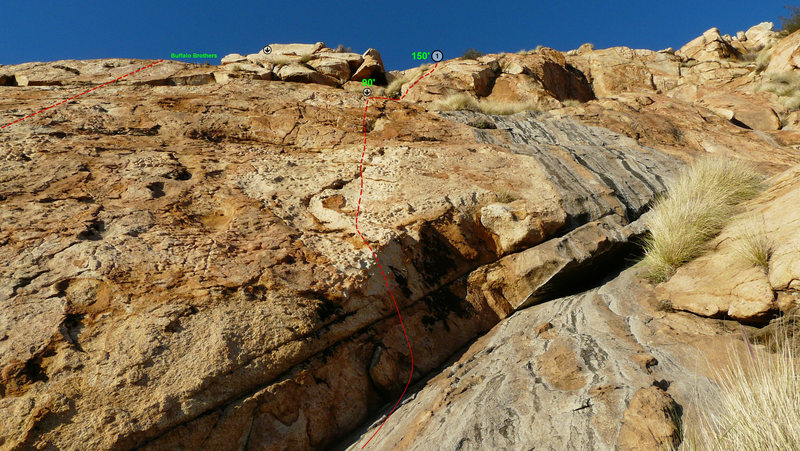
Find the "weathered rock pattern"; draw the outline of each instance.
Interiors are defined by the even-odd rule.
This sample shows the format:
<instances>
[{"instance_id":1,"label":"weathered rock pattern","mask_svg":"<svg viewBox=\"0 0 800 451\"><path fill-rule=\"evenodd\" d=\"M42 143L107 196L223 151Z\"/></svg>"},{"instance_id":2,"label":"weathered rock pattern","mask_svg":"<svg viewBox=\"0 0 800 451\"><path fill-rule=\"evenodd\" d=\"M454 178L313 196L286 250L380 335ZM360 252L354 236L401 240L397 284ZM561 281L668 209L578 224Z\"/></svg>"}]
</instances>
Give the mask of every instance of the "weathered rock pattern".
<instances>
[{"instance_id":1,"label":"weathered rock pattern","mask_svg":"<svg viewBox=\"0 0 800 451\"><path fill-rule=\"evenodd\" d=\"M724 322L705 319L683 313L667 313L656 310L654 292L636 277L636 270L628 270L601 288L518 311L475 342L456 360L409 397L391 417L393 429L384 428L369 444L377 449L430 449L431 443L438 449L656 449L679 442L675 416L692 405L702 405L717 394L707 363L718 361L719 350L736 344L737 339L728 332L734 328ZM354 438L349 449L359 449L383 419L378 419Z\"/></svg>"}]
</instances>

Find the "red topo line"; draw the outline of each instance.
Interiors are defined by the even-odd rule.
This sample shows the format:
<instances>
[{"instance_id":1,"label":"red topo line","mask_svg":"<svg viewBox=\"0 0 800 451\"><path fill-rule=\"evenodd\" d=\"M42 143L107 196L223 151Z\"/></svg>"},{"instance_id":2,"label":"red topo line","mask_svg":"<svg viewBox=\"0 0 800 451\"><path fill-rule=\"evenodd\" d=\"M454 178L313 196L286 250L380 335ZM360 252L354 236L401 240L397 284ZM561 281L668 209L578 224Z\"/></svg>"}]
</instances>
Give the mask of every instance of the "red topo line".
<instances>
[{"instance_id":1,"label":"red topo line","mask_svg":"<svg viewBox=\"0 0 800 451\"><path fill-rule=\"evenodd\" d=\"M58 106L103 87L116 82L124 78L156 65L164 61L163 59L162 59L124 75L100 85L94 87L83 92L55 104L49 106L29 115L7 124L0 126L0 129L2 129L32 117L38 114Z\"/></svg>"},{"instance_id":2,"label":"red topo line","mask_svg":"<svg viewBox=\"0 0 800 451\"><path fill-rule=\"evenodd\" d=\"M419 77L406 91L400 98L377 97L368 97L362 123L364 134L364 145L359 166L360 180L360 189L355 220L355 229L372 254L378 266L385 281L388 292L393 302L408 346L411 363L411 368L408 380L402 393L392 408L379 427L372 435L362 447L362 449L370 442L381 429L395 410L405 394L410 385L412 379L414 362L412 349L408 335L406 331L400 310L389 284L388 278L380 263L377 255L359 229L358 225L358 221L364 186L363 170L364 166L364 160L367 144L366 118L370 99L376 99L393 100L398 101L403 99L408 93L418 82L432 73L438 65L436 62L433 69Z\"/></svg>"}]
</instances>

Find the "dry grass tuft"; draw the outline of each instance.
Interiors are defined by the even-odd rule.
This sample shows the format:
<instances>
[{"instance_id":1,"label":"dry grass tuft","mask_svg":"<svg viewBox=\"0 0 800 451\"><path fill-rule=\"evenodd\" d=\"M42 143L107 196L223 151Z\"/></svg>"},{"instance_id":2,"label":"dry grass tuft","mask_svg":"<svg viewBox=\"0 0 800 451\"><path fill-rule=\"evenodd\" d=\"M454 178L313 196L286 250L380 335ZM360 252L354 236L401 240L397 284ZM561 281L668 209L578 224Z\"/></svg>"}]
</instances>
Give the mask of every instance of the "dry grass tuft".
<instances>
[{"instance_id":1,"label":"dry grass tuft","mask_svg":"<svg viewBox=\"0 0 800 451\"><path fill-rule=\"evenodd\" d=\"M796 71L772 74L766 75L759 86L759 90L775 93L786 108L792 111L800 109L800 72Z\"/></svg>"},{"instance_id":2,"label":"dry grass tuft","mask_svg":"<svg viewBox=\"0 0 800 451\"><path fill-rule=\"evenodd\" d=\"M480 112L491 115L509 115L524 111L540 111L539 106L533 102L504 102L484 100L478 100L466 93L460 93L449 96L444 99L433 103L432 107L437 110L442 111L467 110Z\"/></svg>"},{"instance_id":3,"label":"dry grass tuft","mask_svg":"<svg viewBox=\"0 0 800 451\"><path fill-rule=\"evenodd\" d=\"M307 63L317 58L317 55L311 54L303 54L305 55L301 55L299 62L302 63Z\"/></svg>"},{"instance_id":4,"label":"dry grass tuft","mask_svg":"<svg viewBox=\"0 0 800 451\"><path fill-rule=\"evenodd\" d=\"M719 372L720 392L715 405L703 410L694 435L701 449L772 450L800 450L800 405L800 364L792 329L783 327L781 333L772 338L770 344L775 353L755 353L751 344L747 343L750 352L743 357L730 354L728 366Z\"/></svg>"},{"instance_id":5,"label":"dry grass tuft","mask_svg":"<svg viewBox=\"0 0 800 451\"><path fill-rule=\"evenodd\" d=\"M747 265L758 266L767 269L769 265L769 261L773 251L774 243L767 233L764 222L759 222L754 219L750 219L745 222L734 246L737 254Z\"/></svg>"},{"instance_id":6,"label":"dry grass tuft","mask_svg":"<svg viewBox=\"0 0 800 451\"><path fill-rule=\"evenodd\" d=\"M293 59L287 56L283 55L272 55L269 57L269 61L275 65L280 66L289 64L294 61L293 60Z\"/></svg>"},{"instance_id":7,"label":"dry grass tuft","mask_svg":"<svg viewBox=\"0 0 800 451\"><path fill-rule=\"evenodd\" d=\"M392 98L399 98L402 94L402 87L403 85L416 80L432 67L428 64L424 64L417 68L406 72L403 76L396 78L390 82L384 90L384 96Z\"/></svg>"},{"instance_id":8,"label":"dry grass tuft","mask_svg":"<svg viewBox=\"0 0 800 451\"><path fill-rule=\"evenodd\" d=\"M496 199L497 203L508 203L512 202L517 199L517 196L513 193L507 190L503 189L498 189L495 191Z\"/></svg>"},{"instance_id":9,"label":"dry grass tuft","mask_svg":"<svg viewBox=\"0 0 800 451\"><path fill-rule=\"evenodd\" d=\"M707 158L698 161L688 169L683 170L669 188L667 194L656 201L648 220L649 234L644 243L645 256L641 263L645 270L644 276L655 283L667 280L678 267L702 254L705 250L707 241L719 233L736 211L736 205L755 196L762 189L763 177L742 161L717 158Z\"/></svg>"}]
</instances>

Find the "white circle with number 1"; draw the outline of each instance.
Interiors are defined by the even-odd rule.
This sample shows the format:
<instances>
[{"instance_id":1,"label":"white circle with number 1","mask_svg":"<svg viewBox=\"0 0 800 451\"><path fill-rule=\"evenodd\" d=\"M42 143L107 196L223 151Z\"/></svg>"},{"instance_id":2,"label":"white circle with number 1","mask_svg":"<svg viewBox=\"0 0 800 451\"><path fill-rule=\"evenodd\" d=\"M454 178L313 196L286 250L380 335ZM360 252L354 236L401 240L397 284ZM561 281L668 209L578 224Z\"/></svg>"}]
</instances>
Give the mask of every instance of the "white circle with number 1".
<instances>
[{"instance_id":1,"label":"white circle with number 1","mask_svg":"<svg viewBox=\"0 0 800 451\"><path fill-rule=\"evenodd\" d=\"M438 62L442 61L443 57L443 52L439 50L436 50L431 53L431 58L434 62Z\"/></svg>"}]
</instances>

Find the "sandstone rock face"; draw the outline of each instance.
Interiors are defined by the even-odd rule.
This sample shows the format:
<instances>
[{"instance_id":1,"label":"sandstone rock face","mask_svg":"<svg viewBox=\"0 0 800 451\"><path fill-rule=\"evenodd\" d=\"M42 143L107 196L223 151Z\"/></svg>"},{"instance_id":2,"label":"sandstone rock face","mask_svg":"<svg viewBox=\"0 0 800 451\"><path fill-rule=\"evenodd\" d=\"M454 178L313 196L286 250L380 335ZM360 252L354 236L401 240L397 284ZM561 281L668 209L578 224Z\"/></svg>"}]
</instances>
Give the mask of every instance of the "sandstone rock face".
<instances>
[{"instance_id":1,"label":"sandstone rock face","mask_svg":"<svg viewBox=\"0 0 800 451\"><path fill-rule=\"evenodd\" d=\"M69 448L73 442L96 448L145 446L152 448L207 447L244 440L264 449L288 442L300 447L323 447L361 423L373 409L397 395L409 374L410 357L381 273L351 225L359 194L358 159L363 136L357 126L363 118L363 96L342 89L232 77L223 85L166 85L166 79L195 70L190 65L170 63L165 69L111 85L100 95L51 110L2 132L0 144L8 157L2 165L2 269L0 339L2 434L9 446ZM519 115L499 122L503 129L478 131L465 124L478 113L430 114L419 106L384 102L370 109L367 120L374 124L364 173L369 192L361 206L362 231L387 269L414 348L415 378L421 377L501 318L501 313L479 299L472 305L467 297L468 273L517 249L533 246L615 210L627 223L664 185L637 182L643 170L666 175L675 162L609 131L550 116ZM505 237L512 228L482 225L482 212L496 202L498 188L511 189L523 201L513 207L528 229L518 237ZM60 91L8 86L1 110L22 116L21 104L44 105L74 88L66 78ZM599 176L618 164L619 183ZM253 102L252 92L272 101Z\"/></svg>"},{"instance_id":2,"label":"sandstone rock face","mask_svg":"<svg viewBox=\"0 0 800 451\"><path fill-rule=\"evenodd\" d=\"M765 71L768 73L778 73L791 71L800 69L800 31L796 31L776 44L772 51L772 56L769 64Z\"/></svg>"},{"instance_id":3,"label":"sandstone rock face","mask_svg":"<svg viewBox=\"0 0 800 451\"><path fill-rule=\"evenodd\" d=\"M675 437L663 414L672 404L703 403L686 397L699 379L701 397L713 392L703 370L686 359L730 342L720 323L684 313L665 314L650 307L668 297L680 311L682 293L719 294L705 287L701 265L690 284L649 288L630 271L598 289L586 291L619 271L644 214L674 172L695 154L712 153L750 160L769 174L799 163L790 130L752 130L729 121L749 110L739 103L729 119L712 110L708 94L719 91L775 111L768 97L744 96L754 79L742 63L706 63L694 78L670 72L678 60L666 53L588 49L569 59L549 48L522 55L487 55L476 61L446 61L414 88L403 103L373 99L365 119L359 76L383 69L378 53L337 53L321 44L273 46L273 54L230 55L221 67L166 62L0 131L0 196L0 448L297 449L333 447L398 396L412 372L404 328L413 347L414 381L420 381L476 338L496 326L453 366L405 404L378 437L386 447L515 448L528 443L546 447L625 447L653 430L653 443L668 444ZM118 59L0 66L0 123L5 124L152 62ZM746 323L797 302L796 250L789 245L775 249L768 272L741 271L740 284L712 301L716 308ZM436 113L427 104L455 91L496 100L536 102L550 112L492 116L471 112ZM788 171L761 203L771 221L793 224L795 175ZM654 81L627 92L602 65L613 60ZM404 316L402 329L386 289L388 283ZM772 231L791 245L796 234L789 228ZM353 228L356 209L367 247ZM446 410L449 423L424 420ZM593 84L609 97L595 100ZM362 161L365 122L368 146Z\"/></svg>"},{"instance_id":4,"label":"sandstone rock face","mask_svg":"<svg viewBox=\"0 0 800 451\"><path fill-rule=\"evenodd\" d=\"M438 69L428 77L421 80L407 98L413 101L428 101L440 99L449 95L461 92L470 92L480 97L486 97L490 100L517 102L530 102L539 104L544 110L560 107L563 100L572 99L584 102L593 99L594 95L585 77L578 71L568 65L563 55L555 50L544 48L537 52L524 55L511 54L499 55L486 55L476 60L453 60L440 63ZM403 87L403 93L414 80Z\"/></svg>"},{"instance_id":5,"label":"sandstone rock face","mask_svg":"<svg viewBox=\"0 0 800 451\"><path fill-rule=\"evenodd\" d=\"M623 92L635 91L639 92L656 91L665 92L677 86L680 73L680 60L673 55L645 50L634 50L624 47L617 47L585 53L569 59L570 63L582 70L589 80L596 95L600 97L607 97Z\"/></svg>"}]
</instances>

